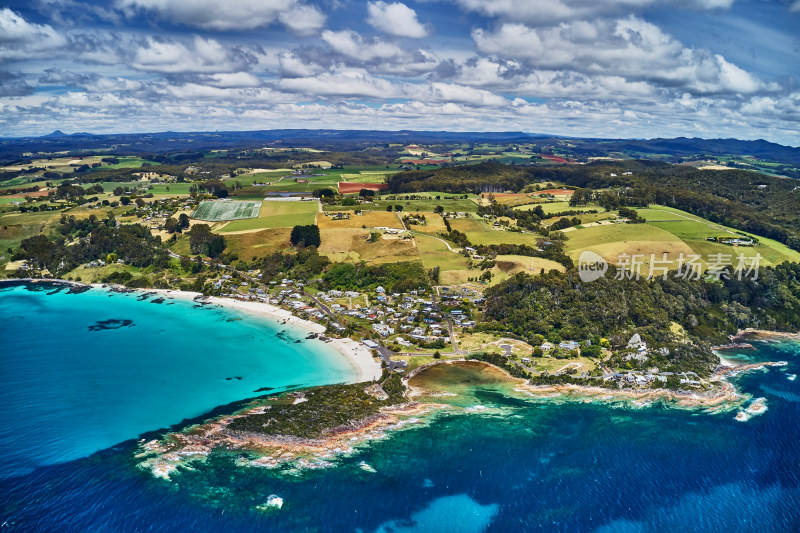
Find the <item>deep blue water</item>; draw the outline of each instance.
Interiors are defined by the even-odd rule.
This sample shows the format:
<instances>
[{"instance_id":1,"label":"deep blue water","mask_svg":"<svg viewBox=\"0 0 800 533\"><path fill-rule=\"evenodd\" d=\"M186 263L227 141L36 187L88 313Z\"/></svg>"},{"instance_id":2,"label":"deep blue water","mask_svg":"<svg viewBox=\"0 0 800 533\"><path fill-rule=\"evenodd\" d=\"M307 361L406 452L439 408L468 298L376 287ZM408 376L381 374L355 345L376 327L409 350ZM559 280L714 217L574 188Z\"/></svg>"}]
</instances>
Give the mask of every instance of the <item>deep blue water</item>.
<instances>
[{"instance_id":1,"label":"deep blue water","mask_svg":"<svg viewBox=\"0 0 800 533\"><path fill-rule=\"evenodd\" d=\"M653 406L639 409L588 403L548 401L523 402L503 396L495 386L479 386L469 391L467 399L491 408L482 412L437 415L429 424L402 431L364 447L358 454L341 459L335 468L295 473L236 467L234 454L213 454L207 464L175 476L172 482L159 481L135 467L134 442L129 441L87 457L40 466L25 474L1 480L0 518L11 530L30 531L380 531L478 532L483 531L590 531L613 532L688 531L765 532L800 531L800 382L788 378L800 370L800 345L784 342L761 345L751 359L790 361L788 366L750 373L737 379L743 391L767 398L768 411L744 423L734 421L732 412L712 415ZM252 509L273 494L283 497L285 504L281 510L264 514ZM377 472L367 472L358 466L363 460Z\"/></svg>"},{"instance_id":2,"label":"deep blue water","mask_svg":"<svg viewBox=\"0 0 800 533\"><path fill-rule=\"evenodd\" d=\"M321 341L304 339L308 332L213 305L203 306L190 300L164 299L140 292L116 293L97 288L76 295L63 287L38 284L25 286L0 285L0 401L4 414L0 438L0 479L19 474L36 467L84 457L147 432L177 424L183 420L203 415L216 407L259 395L253 391L266 386L279 390L290 386L348 381L356 374L346 359Z\"/></svg>"}]
</instances>

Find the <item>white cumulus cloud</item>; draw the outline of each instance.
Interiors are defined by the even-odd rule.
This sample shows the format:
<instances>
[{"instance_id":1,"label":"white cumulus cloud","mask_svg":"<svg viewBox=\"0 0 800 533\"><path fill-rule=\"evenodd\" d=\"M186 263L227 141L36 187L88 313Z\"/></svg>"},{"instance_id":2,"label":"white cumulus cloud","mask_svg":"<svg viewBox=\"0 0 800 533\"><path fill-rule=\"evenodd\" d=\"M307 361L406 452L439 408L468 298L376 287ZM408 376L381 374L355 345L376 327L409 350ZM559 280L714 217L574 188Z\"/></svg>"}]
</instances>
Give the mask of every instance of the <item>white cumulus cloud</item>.
<instances>
[{"instance_id":1,"label":"white cumulus cloud","mask_svg":"<svg viewBox=\"0 0 800 533\"><path fill-rule=\"evenodd\" d=\"M630 81L648 81L670 88L681 87L692 92L709 93L752 93L771 88L755 76L727 61L723 56L689 48L656 26L637 17L631 16L624 19L564 22L547 28L534 28L518 23L503 23L493 31L478 28L471 33L479 51L501 57L516 59L533 68L573 71L586 74L620 76Z\"/></svg>"},{"instance_id":2,"label":"white cumulus cloud","mask_svg":"<svg viewBox=\"0 0 800 533\"><path fill-rule=\"evenodd\" d=\"M321 36L322 40L329 44L336 52L349 57L363 61L369 61L377 59L389 59L403 54L403 52L397 45L378 39L374 39L370 41L364 39L357 33L351 30L334 31L324 30Z\"/></svg>"},{"instance_id":3,"label":"white cumulus cloud","mask_svg":"<svg viewBox=\"0 0 800 533\"><path fill-rule=\"evenodd\" d=\"M367 7L368 17L366 21L375 28L391 35L414 38L422 38L427 36L429 32L418 20L416 11L404 4L399 2L389 3L382 1L376 1L374 2L368 2Z\"/></svg>"},{"instance_id":4,"label":"white cumulus cloud","mask_svg":"<svg viewBox=\"0 0 800 533\"><path fill-rule=\"evenodd\" d=\"M318 8L295 0L238 0L232 1L210 0L116 0L115 5L131 17L140 11L153 12L172 22L212 30L227 31L259 28L278 22L282 23L289 29L302 35L312 34L320 30L324 25L326 17Z\"/></svg>"},{"instance_id":5,"label":"white cumulus cloud","mask_svg":"<svg viewBox=\"0 0 800 533\"><path fill-rule=\"evenodd\" d=\"M577 20L591 20L598 17L643 11L648 8L672 4L676 6L699 10L728 9L735 0L531 0L527 1L511 0L452 0L462 9L509 21L523 22L533 26L549 25L564 21Z\"/></svg>"},{"instance_id":6,"label":"white cumulus cloud","mask_svg":"<svg viewBox=\"0 0 800 533\"><path fill-rule=\"evenodd\" d=\"M186 73L214 73L235 72L247 70L251 64L257 61L254 57L240 49L233 49L225 46L213 39L205 39L196 35L190 44L176 41L160 40L151 37L146 39L135 51L130 65L139 70L171 74Z\"/></svg>"},{"instance_id":7,"label":"white cumulus cloud","mask_svg":"<svg viewBox=\"0 0 800 533\"><path fill-rule=\"evenodd\" d=\"M1 8L0 13L0 59L14 60L27 59L44 54L62 47L67 44L67 39L50 26L31 23L25 20L22 16L7 8Z\"/></svg>"}]
</instances>

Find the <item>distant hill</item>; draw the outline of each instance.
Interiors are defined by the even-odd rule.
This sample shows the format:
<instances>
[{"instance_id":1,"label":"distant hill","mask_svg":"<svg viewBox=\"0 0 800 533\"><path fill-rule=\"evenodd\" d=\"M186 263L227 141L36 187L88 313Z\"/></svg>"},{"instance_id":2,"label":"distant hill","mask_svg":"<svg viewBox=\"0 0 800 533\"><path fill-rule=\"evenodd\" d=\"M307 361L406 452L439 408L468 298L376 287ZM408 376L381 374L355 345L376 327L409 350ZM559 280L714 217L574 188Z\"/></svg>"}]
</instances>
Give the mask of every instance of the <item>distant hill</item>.
<instances>
[{"instance_id":1,"label":"distant hill","mask_svg":"<svg viewBox=\"0 0 800 533\"><path fill-rule=\"evenodd\" d=\"M0 160L8 162L19 159L22 153L112 149L133 155L138 154L172 152L184 150L196 151L217 148L225 149L261 147L265 145L278 146L302 146L327 150L352 150L361 145L380 143L424 144L490 142L523 142L549 136L516 132L457 132L433 131L325 130L280 129L271 130L212 132L169 132L101 135L86 133L64 134L58 130L48 135L40 137L12 138L0 139Z\"/></svg>"},{"instance_id":2,"label":"distant hill","mask_svg":"<svg viewBox=\"0 0 800 533\"><path fill-rule=\"evenodd\" d=\"M614 140L593 142L584 144L583 148L592 148L606 151L635 152L645 154L665 154L682 157L689 157L702 155L717 156L732 155L743 156L748 155L763 159L767 159L785 163L800 164L800 148L786 146L763 140L752 141L733 139L707 139L679 137L671 139L658 138L647 140Z\"/></svg>"},{"instance_id":3,"label":"distant hill","mask_svg":"<svg viewBox=\"0 0 800 533\"><path fill-rule=\"evenodd\" d=\"M481 132L346 130L333 130L278 129L266 130L214 132L168 132L100 135L88 133L65 134L59 130L41 137L13 138L0 139L0 161L8 162L19 160L25 152L45 152L107 150L134 155L184 151L196 151L212 149L240 149L266 146L302 146L326 150L350 150L376 143L427 144L454 143L494 143L535 142L539 144L556 144L568 138L542 134L519 132ZM613 152L621 152L647 158L648 154L681 157L736 155L741 156L747 155L790 164L800 164L800 148L785 146L763 140L745 141L734 139L705 139L680 137L673 139L575 139L574 151L589 156L604 155Z\"/></svg>"}]
</instances>

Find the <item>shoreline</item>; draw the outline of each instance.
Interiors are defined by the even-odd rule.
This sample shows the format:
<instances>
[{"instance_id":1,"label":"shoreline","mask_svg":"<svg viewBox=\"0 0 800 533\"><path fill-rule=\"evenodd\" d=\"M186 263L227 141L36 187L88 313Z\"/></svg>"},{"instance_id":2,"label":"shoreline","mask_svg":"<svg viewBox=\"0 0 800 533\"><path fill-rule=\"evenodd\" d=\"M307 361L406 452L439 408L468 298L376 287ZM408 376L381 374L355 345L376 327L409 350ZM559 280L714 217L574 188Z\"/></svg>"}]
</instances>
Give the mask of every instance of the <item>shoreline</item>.
<instances>
[{"instance_id":1,"label":"shoreline","mask_svg":"<svg viewBox=\"0 0 800 533\"><path fill-rule=\"evenodd\" d=\"M186 467L195 460L203 461L217 448L223 448L228 451L244 451L252 453L257 457L238 458L236 465L265 468L275 468L292 462L300 469L326 468L334 465L329 461L339 456L352 454L360 444L386 437L388 432L421 423L427 415L449 406L410 401L403 404L383 407L378 413L342 428L334 428L329 435L314 440L286 435L259 434L229 431L228 427L235 419L254 414L259 414L270 408L265 402L230 415L218 417L183 431L170 433L158 439L139 442L135 457L140 460L137 466L150 472L154 477L169 480L170 474L180 467Z\"/></svg>"},{"instance_id":2,"label":"shoreline","mask_svg":"<svg viewBox=\"0 0 800 533\"><path fill-rule=\"evenodd\" d=\"M289 311L268 303L241 300L211 296L203 299L214 304L234 309L260 317L278 321L305 329L319 335L325 334L327 328L322 325L296 316ZM369 349L352 339L348 338L327 337L331 346L344 356L355 370L357 375L355 383L375 381L381 377L382 371L380 364L374 360ZM172 292L186 292L178 291L162 290L163 295ZM191 294L203 295L200 293L186 293Z\"/></svg>"},{"instance_id":3,"label":"shoreline","mask_svg":"<svg viewBox=\"0 0 800 533\"><path fill-rule=\"evenodd\" d=\"M755 337L755 340L777 338L782 338L794 340L800 340L800 332L786 332L766 330L751 328L739 329L736 334L731 336L732 341Z\"/></svg>"},{"instance_id":4,"label":"shoreline","mask_svg":"<svg viewBox=\"0 0 800 533\"><path fill-rule=\"evenodd\" d=\"M201 293L171 289L145 288L130 289L125 287L124 290L141 294L146 293L153 293L190 302L205 301L217 305L240 311L259 318L299 327L317 335L324 335L327 328L322 325L296 316L289 311L265 302L247 301L214 296L206 296ZM327 343L343 356L355 371L356 375L354 383L371 382L379 380L382 373L381 365L373 359L371 351L362 344L352 339L327 336ZM0 280L0 283L51 283L79 287L113 290L118 290L124 287L110 284L88 284L75 281L52 278L13 278Z\"/></svg>"},{"instance_id":5,"label":"shoreline","mask_svg":"<svg viewBox=\"0 0 800 533\"><path fill-rule=\"evenodd\" d=\"M403 379L409 391L409 397L413 398L422 392L408 382L427 368L443 364L460 365L473 363L490 366L505 375L505 379L516 383L515 391L524 392L532 397L556 397L564 395L576 399L598 399L602 401L611 401L626 400L638 406L647 405L655 401L668 401L677 407L690 408L705 408L713 411L734 410L750 397L746 394L741 394L727 378L746 372L772 366L781 366L784 362L767 362L747 364L734 364L720 369L712 376L711 381L721 383L721 387L712 394L705 392L676 391L662 388L652 389L613 389L596 386L566 383L567 384L540 385L532 384L523 378L514 378L504 369L487 362L462 359L434 361L416 368Z\"/></svg>"},{"instance_id":6,"label":"shoreline","mask_svg":"<svg viewBox=\"0 0 800 533\"><path fill-rule=\"evenodd\" d=\"M390 431L432 422L435 413L455 410L465 413L482 412L478 409L460 408L440 403L435 399L439 393L420 384L409 382L424 370L439 365L482 366L497 372L497 378L509 383L516 393L540 400L562 399L567 401L608 403L623 402L631 408L643 408L659 402L666 407L716 414L736 411L735 420L743 422L768 410L764 398L753 399L750 394L741 393L726 378L740 373L781 364L772 362L744 365L718 370L712 377L722 384L713 394L675 391L665 389L619 390L575 384L551 385L534 385L521 378L515 378L503 369L485 361L465 360L437 361L419 367L402 380L405 387L405 403L382 407L378 413L352 422L345 427L331 428L329 434L320 438L310 439L284 434L266 434L232 431L227 429L234 420L253 414L262 414L270 408L269 403L274 397L232 414L219 416L197 425L147 441L140 441L136 455L140 468L147 470L155 477L169 480L172 472L195 461L204 461L216 447L230 451L244 451L252 453L255 457L239 458L237 465L247 467L275 468L292 462L298 469L326 468L336 465L330 461L339 456L351 454L360 444L386 437Z\"/></svg>"}]
</instances>

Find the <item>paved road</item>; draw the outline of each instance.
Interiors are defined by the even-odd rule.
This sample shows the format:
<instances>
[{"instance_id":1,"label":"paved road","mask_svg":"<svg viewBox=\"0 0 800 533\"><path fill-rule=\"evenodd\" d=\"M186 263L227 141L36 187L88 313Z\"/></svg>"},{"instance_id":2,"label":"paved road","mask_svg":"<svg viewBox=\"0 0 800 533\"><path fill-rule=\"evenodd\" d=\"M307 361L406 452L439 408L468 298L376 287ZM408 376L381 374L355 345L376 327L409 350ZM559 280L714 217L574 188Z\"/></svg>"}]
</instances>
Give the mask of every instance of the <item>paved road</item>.
<instances>
[{"instance_id":1,"label":"paved road","mask_svg":"<svg viewBox=\"0 0 800 533\"><path fill-rule=\"evenodd\" d=\"M443 318L448 327L450 338L451 344L453 348L453 352L457 354L463 354L464 352L459 349L457 341L455 336L454 329L452 322L449 316L443 314ZM435 285L432 295L432 301L435 308L441 312L438 303L438 293L439 287Z\"/></svg>"},{"instance_id":2,"label":"paved road","mask_svg":"<svg viewBox=\"0 0 800 533\"><path fill-rule=\"evenodd\" d=\"M329 307L310 294L303 292L304 295L308 297L327 315L333 320L335 321L337 320L336 316Z\"/></svg>"}]
</instances>

